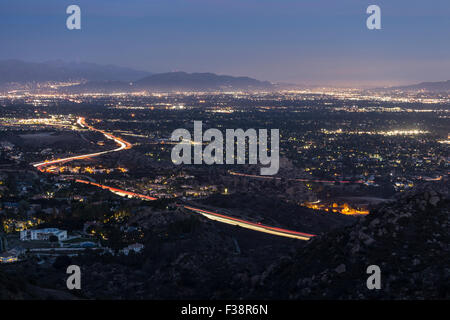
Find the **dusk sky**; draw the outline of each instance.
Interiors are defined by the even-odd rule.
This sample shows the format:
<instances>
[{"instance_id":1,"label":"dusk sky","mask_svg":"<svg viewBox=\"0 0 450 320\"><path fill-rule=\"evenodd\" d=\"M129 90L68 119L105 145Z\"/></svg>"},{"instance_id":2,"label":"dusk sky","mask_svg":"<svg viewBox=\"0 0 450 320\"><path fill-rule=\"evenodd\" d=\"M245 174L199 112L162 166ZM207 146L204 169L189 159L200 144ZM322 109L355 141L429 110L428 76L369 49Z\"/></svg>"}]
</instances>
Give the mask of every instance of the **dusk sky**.
<instances>
[{"instance_id":1,"label":"dusk sky","mask_svg":"<svg viewBox=\"0 0 450 320\"><path fill-rule=\"evenodd\" d=\"M450 79L450 0L421 1L401 0L376 0L372 1L348 0L202 0L1 0L0 5L0 59L17 59L39 62L58 59L120 65L153 72L179 71L194 72L212 72L222 74L251 76L263 80L291 82L305 84L358 85L386 85L446 80ZM80 5L82 12L82 30L66 30L66 8L72 4ZM382 30L367 30L366 25L366 8L372 4L380 5L382 15Z\"/></svg>"}]
</instances>

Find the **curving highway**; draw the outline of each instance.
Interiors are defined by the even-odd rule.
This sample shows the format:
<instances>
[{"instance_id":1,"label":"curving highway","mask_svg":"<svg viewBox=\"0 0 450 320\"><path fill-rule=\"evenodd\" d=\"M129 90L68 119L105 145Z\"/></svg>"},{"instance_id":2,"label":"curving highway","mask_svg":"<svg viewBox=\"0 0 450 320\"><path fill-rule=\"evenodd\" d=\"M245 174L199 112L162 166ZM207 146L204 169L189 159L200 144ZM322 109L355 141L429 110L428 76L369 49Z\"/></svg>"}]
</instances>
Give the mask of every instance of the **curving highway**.
<instances>
[{"instance_id":1,"label":"curving highway","mask_svg":"<svg viewBox=\"0 0 450 320\"><path fill-rule=\"evenodd\" d=\"M316 235L311 234L303 233L286 229L269 226L240 219L223 215L209 211L205 210L184 205L183 207L189 210L200 214L210 219L222 222L227 224L236 225L245 228L261 232L268 233L280 236L288 237L303 240L308 240Z\"/></svg>"},{"instance_id":2,"label":"curving highway","mask_svg":"<svg viewBox=\"0 0 450 320\"><path fill-rule=\"evenodd\" d=\"M99 132L103 134L107 139L114 140L118 145L119 143L119 148L112 150L76 156L53 160L49 160L39 163L33 164L33 166L42 172L45 167L56 164L68 162L75 160L80 160L100 156L108 153L117 152L123 150L129 149L133 146L131 144L102 130L100 130L86 124L85 118L81 117L76 121L81 127L90 129L90 130Z\"/></svg>"},{"instance_id":3,"label":"curving highway","mask_svg":"<svg viewBox=\"0 0 450 320\"><path fill-rule=\"evenodd\" d=\"M186 205L179 205L185 209L200 214L209 219L232 225L240 226L247 229L279 236L304 240L309 240L316 235L314 235L281 228L274 227L252 222L197 208ZM95 157L114 152L125 150L132 148L132 144L122 139L104 131L95 128L87 124L84 117L78 117L77 124L83 128L102 133L107 138L115 141L119 146L118 148L111 150L88 154L75 156L59 159L46 161L33 164L36 169L43 172L45 167L56 164L69 162L75 160L80 160ZM95 183L90 181L79 179L75 179L74 182L90 185L110 191L118 195L125 197L137 198L150 201L157 200L157 198L116 188ZM237 175L244 175L242 174L231 173Z\"/></svg>"}]
</instances>

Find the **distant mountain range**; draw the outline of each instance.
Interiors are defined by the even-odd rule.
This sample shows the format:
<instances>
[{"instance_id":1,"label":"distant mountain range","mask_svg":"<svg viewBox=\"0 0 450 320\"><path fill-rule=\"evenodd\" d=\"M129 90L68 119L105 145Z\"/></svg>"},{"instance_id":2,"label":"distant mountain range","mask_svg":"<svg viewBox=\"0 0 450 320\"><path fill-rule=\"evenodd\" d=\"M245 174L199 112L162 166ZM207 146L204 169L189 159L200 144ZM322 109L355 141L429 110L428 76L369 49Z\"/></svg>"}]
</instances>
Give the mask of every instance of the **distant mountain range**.
<instances>
[{"instance_id":1,"label":"distant mountain range","mask_svg":"<svg viewBox=\"0 0 450 320\"><path fill-rule=\"evenodd\" d=\"M207 73L196 73L174 72L155 74L148 72L110 65L101 65L90 63L86 63L55 61L40 63L32 63L15 60L0 61L0 85L5 85L13 83L24 84L48 82L80 81L82 84L61 88L65 92L71 93L92 92L125 92L141 90L162 91L216 91L239 90L269 90L275 88L270 82L257 80L247 77L237 77Z\"/></svg>"},{"instance_id":2,"label":"distant mountain range","mask_svg":"<svg viewBox=\"0 0 450 320\"><path fill-rule=\"evenodd\" d=\"M198 73L173 72L169 73L165 73L152 75L135 82L135 86L143 88L165 89L167 88L175 89L198 90L207 89L211 90L228 89L268 89L272 88L272 83L265 81L261 81L247 77L236 77L224 75L218 75L211 73Z\"/></svg>"},{"instance_id":3,"label":"distant mountain range","mask_svg":"<svg viewBox=\"0 0 450 320\"><path fill-rule=\"evenodd\" d=\"M450 91L450 80L446 80L448 81L432 82L423 82L418 84L406 86L402 86L389 88L389 89L396 90L408 90L415 91L424 90L432 92L446 92Z\"/></svg>"},{"instance_id":4,"label":"distant mountain range","mask_svg":"<svg viewBox=\"0 0 450 320\"><path fill-rule=\"evenodd\" d=\"M64 87L57 90L69 93L100 92L106 93L113 92L125 92L146 90L151 91L224 91L241 90L245 91L278 90L304 87L296 84L286 84L282 83L274 84L267 81L261 81L248 77L237 77L225 75L219 75L212 73L196 73L176 72L160 73L156 74L149 72L111 65L102 65L84 62L67 62L58 60L39 63L16 60L1 60L0 65L0 88L7 90L19 89L22 84L26 90L38 88L42 91L47 89L35 84L47 82L81 82L77 85ZM418 84L385 88L378 88L374 90L389 91L394 90L417 91L422 90L435 93L444 92L450 92L450 80L437 82L423 82Z\"/></svg>"},{"instance_id":5,"label":"distant mountain range","mask_svg":"<svg viewBox=\"0 0 450 320\"><path fill-rule=\"evenodd\" d=\"M142 90L159 91L216 91L239 90L270 90L274 86L269 82L265 81L261 81L247 77L235 77L223 75L218 75L211 73L197 73L174 72L154 74L131 83L113 81L93 82L89 82L63 89L73 93L86 92L136 91Z\"/></svg>"},{"instance_id":6,"label":"distant mountain range","mask_svg":"<svg viewBox=\"0 0 450 320\"><path fill-rule=\"evenodd\" d=\"M82 80L87 81L134 81L150 75L151 73L118 66L108 65L100 65L91 63L79 62L74 62L52 61L41 63L26 62L18 60L5 60L0 62L0 84L13 83L22 83L56 81L78 81Z\"/></svg>"}]
</instances>

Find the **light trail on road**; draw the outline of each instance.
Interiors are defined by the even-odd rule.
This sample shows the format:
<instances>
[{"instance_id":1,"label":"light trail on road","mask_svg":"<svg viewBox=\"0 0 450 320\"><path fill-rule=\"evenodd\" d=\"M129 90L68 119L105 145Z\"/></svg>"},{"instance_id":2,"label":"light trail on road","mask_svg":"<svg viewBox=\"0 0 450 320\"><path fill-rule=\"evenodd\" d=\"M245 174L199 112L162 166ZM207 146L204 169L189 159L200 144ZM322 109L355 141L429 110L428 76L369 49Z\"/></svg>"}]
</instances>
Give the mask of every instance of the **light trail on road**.
<instances>
[{"instance_id":1,"label":"light trail on road","mask_svg":"<svg viewBox=\"0 0 450 320\"><path fill-rule=\"evenodd\" d=\"M201 209L188 206L182 206L186 209L199 213L204 216L210 219L233 225L236 225L245 228L261 232L268 233L281 236L293 238L304 240L309 240L316 235L311 234L303 233L286 229L278 228L265 225L244 220L232 217Z\"/></svg>"},{"instance_id":2,"label":"light trail on road","mask_svg":"<svg viewBox=\"0 0 450 320\"><path fill-rule=\"evenodd\" d=\"M118 145L119 143L119 148L111 150L83 155L74 156L60 159L53 160L47 161L49 160L39 163L33 164L33 166L42 172L45 167L55 164L68 162L76 160L82 160L90 158L95 157L114 152L130 149L132 145L126 141L120 138L114 136L102 130L100 130L86 124L85 118L81 117L77 119L77 124L84 128L88 128L90 130L102 133L107 139L114 140Z\"/></svg>"},{"instance_id":3,"label":"light trail on road","mask_svg":"<svg viewBox=\"0 0 450 320\"><path fill-rule=\"evenodd\" d=\"M179 205L186 209L196 212L209 219L232 225L236 225L244 228L266 233L303 240L308 240L315 235L295 231L291 230L268 226L224 215L185 205ZM121 196L132 197L151 201L158 200L158 198L153 197L116 188L80 179L76 179L75 182L95 186L112 192Z\"/></svg>"},{"instance_id":4,"label":"light trail on road","mask_svg":"<svg viewBox=\"0 0 450 320\"><path fill-rule=\"evenodd\" d=\"M193 211L209 219L232 225L236 225L248 229L256 231L275 235L303 240L309 240L316 235L314 235L260 224L224 215L185 205L180 205L187 210ZM33 164L36 169L42 172L45 167L50 165L67 162L75 160L80 160L95 157L109 153L125 150L132 148L132 144L124 140L102 130L97 129L87 124L84 117L79 117L77 120L77 124L83 128L102 133L107 138L115 141L120 147L112 150L64 158ZM127 197L131 197L149 201L159 200L157 198L112 187L81 179L74 179L75 182L93 186L110 191L120 196Z\"/></svg>"},{"instance_id":5,"label":"light trail on road","mask_svg":"<svg viewBox=\"0 0 450 320\"><path fill-rule=\"evenodd\" d=\"M92 182L84 180L76 179L75 182L94 186L111 191L112 192L121 196L126 196L138 198L151 201L158 200L158 198L152 197L145 195L132 192L112 187L107 186Z\"/></svg>"}]
</instances>

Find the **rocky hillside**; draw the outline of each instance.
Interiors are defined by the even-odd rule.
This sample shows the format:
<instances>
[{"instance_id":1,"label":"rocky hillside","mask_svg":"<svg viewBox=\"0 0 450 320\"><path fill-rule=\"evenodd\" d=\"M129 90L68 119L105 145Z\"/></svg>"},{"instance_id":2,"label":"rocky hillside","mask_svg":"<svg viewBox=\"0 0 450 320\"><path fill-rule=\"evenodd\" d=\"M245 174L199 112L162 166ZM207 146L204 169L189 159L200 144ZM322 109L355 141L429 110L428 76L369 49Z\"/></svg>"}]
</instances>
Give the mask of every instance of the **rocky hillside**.
<instances>
[{"instance_id":1,"label":"rocky hillside","mask_svg":"<svg viewBox=\"0 0 450 320\"><path fill-rule=\"evenodd\" d=\"M373 212L350 227L346 227L316 238L300 249L294 254L285 256L269 266L261 276L257 284L252 290L251 296L261 298L288 299L450 299L450 276L449 189L448 178L438 183L424 185L409 192L402 193L392 202L383 204ZM366 281L370 275L365 272L369 265L378 265L381 270L381 290L367 290Z\"/></svg>"},{"instance_id":2,"label":"rocky hillside","mask_svg":"<svg viewBox=\"0 0 450 320\"><path fill-rule=\"evenodd\" d=\"M141 226L145 231L145 238L141 240L145 247L143 253L126 256L99 256L94 252L88 252L83 256L71 258L71 263L82 266L83 287L78 297L90 299L449 299L450 270L449 197L448 179L437 183L428 184L409 192L401 193L393 202L385 203L374 209L370 215L357 219L349 225L330 230L307 242L273 236L215 222L200 216L177 210L149 209L135 215L129 223ZM63 269L53 266L37 265L35 261L27 261L17 265L3 266L0 270L0 299L47 298L69 299L61 294L66 292L64 280L66 276ZM368 290L366 284L368 276L366 270L369 265L378 265L381 270L381 290Z\"/></svg>"}]
</instances>

